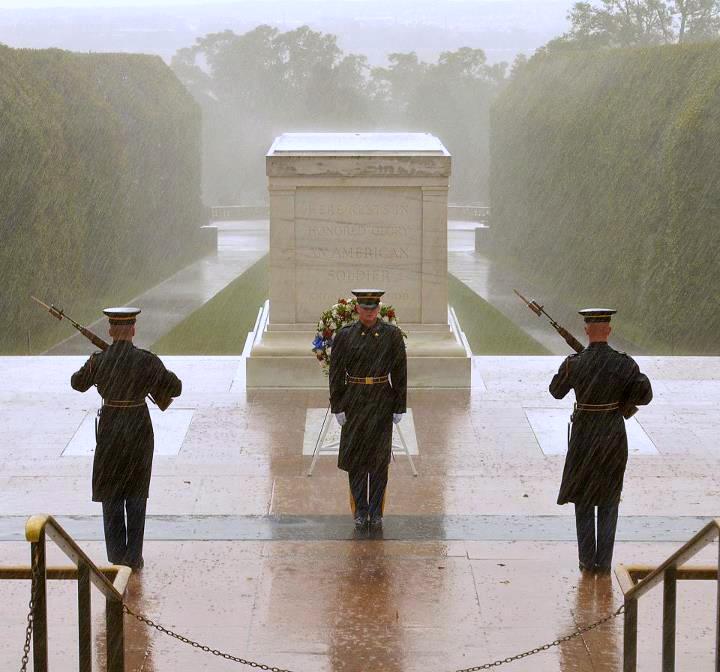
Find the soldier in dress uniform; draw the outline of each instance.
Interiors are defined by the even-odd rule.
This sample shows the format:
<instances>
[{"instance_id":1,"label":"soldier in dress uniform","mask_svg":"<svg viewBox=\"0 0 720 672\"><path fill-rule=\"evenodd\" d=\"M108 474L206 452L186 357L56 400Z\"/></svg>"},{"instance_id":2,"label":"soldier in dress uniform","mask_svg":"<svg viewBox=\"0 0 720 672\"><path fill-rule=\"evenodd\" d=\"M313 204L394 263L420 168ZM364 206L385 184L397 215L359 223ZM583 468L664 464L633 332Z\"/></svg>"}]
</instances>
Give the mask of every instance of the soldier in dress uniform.
<instances>
[{"instance_id":1,"label":"soldier in dress uniform","mask_svg":"<svg viewBox=\"0 0 720 672\"><path fill-rule=\"evenodd\" d=\"M572 388L575 392L576 401L568 450L557 504L574 503L580 567L581 571L610 572L619 506L628 454L627 440L623 410L635 405L648 404L652 398L651 384L631 357L610 347L607 342L611 331L610 320L616 309L585 309L578 312L584 317L589 345L579 353L567 357L550 383L549 389L554 398L563 398ZM597 506L597 535L595 516Z\"/></svg>"},{"instance_id":2,"label":"soldier in dress uniform","mask_svg":"<svg viewBox=\"0 0 720 672\"><path fill-rule=\"evenodd\" d=\"M407 368L404 339L398 327L378 319L381 298L385 291L377 289L357 289L352 291L357 299L359 321L338 331L335 336L331 351L329 379L331 410L342 427L338 463L339 468L348 472L351 495L351 504L356 527L363 528L369 519L371 528L379 529L382 525L383 506L391 454L393 423L399 423L406 410Z\"/></svg>"},{"instance_id":3,"label":"soldier in dress uniform","mask_svg":"<svg viewBox=\"0 0 720 672\"><path fill-rule=\"evenodd\" d=\"M171 399L181 394L181 381L167 369L156 355L133 345L136 317L142 311L132 307L105 308L104 313L110 320L109 334L114 341L107 350L93 354L79 371L72 375L71 384L74 389L83 392L95 385L103 399L97 427L92 482L92 500L102 502L105 539L108 558L111 563L126 565L138 571L144 564L142 554L146 506L150 483L154 445L154 435L150 416L145 399L149 395L166 408Z\"/></svg>"}]
</instances>

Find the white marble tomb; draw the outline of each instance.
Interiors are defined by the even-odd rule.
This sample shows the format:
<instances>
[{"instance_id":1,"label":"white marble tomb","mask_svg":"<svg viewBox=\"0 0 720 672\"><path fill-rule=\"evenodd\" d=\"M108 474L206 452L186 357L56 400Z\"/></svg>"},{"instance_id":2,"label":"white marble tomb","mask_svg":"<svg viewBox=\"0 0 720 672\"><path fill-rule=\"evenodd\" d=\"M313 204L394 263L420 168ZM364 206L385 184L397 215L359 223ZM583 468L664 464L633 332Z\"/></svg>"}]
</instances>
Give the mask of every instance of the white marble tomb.
<instances>
[{"instance_id":1,"label":"white marble tomb","mask_svg":"<svg viewBox=\"0 0 720 672\"><path fill-rule=\"evenodd\" d=\"M470 387L470 357L460 329L448 316L447 263L447 197L452 158L437 137L421 133L288 133L276 138L267 155L270 210L270 272L269 311L257 327L247 365L247 387L322 387L328 385L310 348L316 323L322 312L356 287L380 287L386 290L385 302L395 306L401 326L408 332L409 382L410 387Z\"/></svg>"}]
</instances>

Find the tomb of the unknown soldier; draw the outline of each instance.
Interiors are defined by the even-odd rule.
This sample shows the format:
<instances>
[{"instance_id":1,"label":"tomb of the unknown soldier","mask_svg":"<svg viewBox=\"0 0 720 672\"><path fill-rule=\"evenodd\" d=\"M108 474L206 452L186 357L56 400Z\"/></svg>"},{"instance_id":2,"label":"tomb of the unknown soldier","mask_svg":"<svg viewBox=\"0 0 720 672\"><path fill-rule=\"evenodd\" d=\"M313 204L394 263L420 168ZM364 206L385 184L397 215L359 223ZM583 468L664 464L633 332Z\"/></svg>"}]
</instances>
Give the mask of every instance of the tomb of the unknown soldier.
<instances>
[{"instance_id":1,"label":"tomb of the unknown soldier","mask_svg":"<svg viewBox=\"0 0 720 672\"><path fill-rule=\"evenodd\" d=\"M259 669L280 672L689 672L720 671L720 331L717 202L720 119L716 109L720 52L715 14L680 15L683 3L667 3L664 27L625 48L613 46L637 32L586 35L616 26L613 5L566 8L571 28L539 53L508 66L495 54L453 42L494 34L490 3L448 3L413 14L409 4L336 3L332 12L358 12L340 37L309 27L311 2L272 2L283 21L235 34L212 2L201 10L213 32L195 37L198 14L173 6L174 30L144 24L145 9L90 10L10 9L0 19L0 43L0 315L0 672L184 672ZM137 44L154 55L96 53L96 41L64 43L79 17L95 28L109 51ZM368 50L379 34L419 51L385 54L383 63L342 52L343 39ZM54 27L52 45L78 49L28 49L20 37L46 13ZM524 5L499 23L504 41L533 31ZM243 23L267 12L265 2L241 7ZM183 44L174 55L159 51L165 39Z\"/></svg>"},{"instance_id":2,"label":"tomb of the unknown soldier","mask_svg":"<svg viewBox=\"0 0 720 672\"><path fill-rule=\"evenodd\" d=\"M327 385L307 344L312 340L318 316L356 287L388 287L387 301L391 302L408 333L409 383L411 387L468 387L470 383L470 358L459 327L449 312L447 285L447 196L452 158L439 140L428 133L288 133L277 138L267 154L267 167L270 211L269 308L258 328L247 363L247 387L323 387Z\"/></svg>"}]
</instances>

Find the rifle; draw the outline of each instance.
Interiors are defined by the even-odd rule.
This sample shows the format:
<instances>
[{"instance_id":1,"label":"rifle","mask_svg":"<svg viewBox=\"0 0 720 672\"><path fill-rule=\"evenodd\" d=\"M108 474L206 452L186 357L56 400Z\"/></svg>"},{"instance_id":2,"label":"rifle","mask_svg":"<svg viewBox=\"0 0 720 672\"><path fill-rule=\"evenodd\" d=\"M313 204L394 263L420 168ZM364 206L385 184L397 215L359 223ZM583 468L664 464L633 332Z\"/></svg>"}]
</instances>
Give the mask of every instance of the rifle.
<instances>
[{"instance_id":1,"label":"rifle","mask_svg":"<svg viewBox=\"0 0 720 672\"><path fill-rule=\"evenodd\" d=\"M61 321L65 319L78 331L96 347L103 351L107 350L110 346L110 344L82 325L80 324L64 313L64 309L59 309L52 305L49 306L35 297L31 296L33 300L44 308L47 309L51 316ZM150 393L148 396L152 402L156 404L161 411L165 411L169 407L173 400L173 398L156 400Z\"/></svg>"},{"instance_id":2,"label":"rifle","mask_svg":"<svg viewBox=\"0 0 720 672\"><path fill-rule=\"evenodd\" d=\"M534 300L528 300L514 288L514 293L539 317L545 315L548 319L551 325L563 338L570 347L577 353L581 352L585 347L566 329L554 320L544 309L544 307ZM639 410L636 406L621 404L621 411L624 418L628 419L634 415Z\"/></svg>"}]
</instances>

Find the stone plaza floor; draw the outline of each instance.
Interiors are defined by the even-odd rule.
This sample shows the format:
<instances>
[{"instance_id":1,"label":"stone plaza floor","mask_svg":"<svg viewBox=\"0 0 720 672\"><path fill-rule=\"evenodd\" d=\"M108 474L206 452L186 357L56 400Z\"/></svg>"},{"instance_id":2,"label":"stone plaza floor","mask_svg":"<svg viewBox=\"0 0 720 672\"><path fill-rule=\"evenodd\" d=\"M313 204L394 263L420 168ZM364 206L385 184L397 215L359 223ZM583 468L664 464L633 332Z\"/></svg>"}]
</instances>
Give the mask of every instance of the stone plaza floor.
<instances>
[{"instance_id":1,"label":"stone plaza floor","mask_svg":"<svg viewBox=\"0 0 720 672\"><path fill-rule=\"evenodd\" d=\"M330 455L321 457L311 479L305 475L311 459L306 448L327 408L327 393L301 390L246 391L241 357L166 357L166 364L183 379L184 392L156 425L156 451L148 512L144 571L131 576L128 601L137 611L193 639L247 659L299 672L444 672L484 664L552 641L617 609L622 599L615 577L582 577L578 573L572 509L555 505L571 398L556 402L546 390L561 357L474 357L472 390L411 391L413 458L420 475L413 477L405 456L392 464L383 538L356 538L349 513L347 480ZM630 454L614 562L658 564L719 512L720 357L638 357L639 364L652 380L656 399L630 422ZM0 357L0 565L27 564L30 550L22 535L28 514L53 513L97 563L106 565L99 504L90 501L92 422L100 398L94 390L82 395L71 390L68 379L85 357ZM514 671L613 672L621 670L622 617L595 631L502 669ZM711 670L714 652L714 582L684 582L679 585L678 670ZM127 618L127 671L157 672L243 669L238 665L190 648ZM77 670L77 599L72 581L49 585L51 670ZM0 581L0 670L19 668L29 589L25 581ZM662 590L658 588L640 603L640 672L659 669ZM98 661L104 656L102 598L95 591L93 627ZM707 548L696 564L717 562L717 548ZM54 564L69 565L54 548L49 556Z\"/></svg>"}]
</instances>

